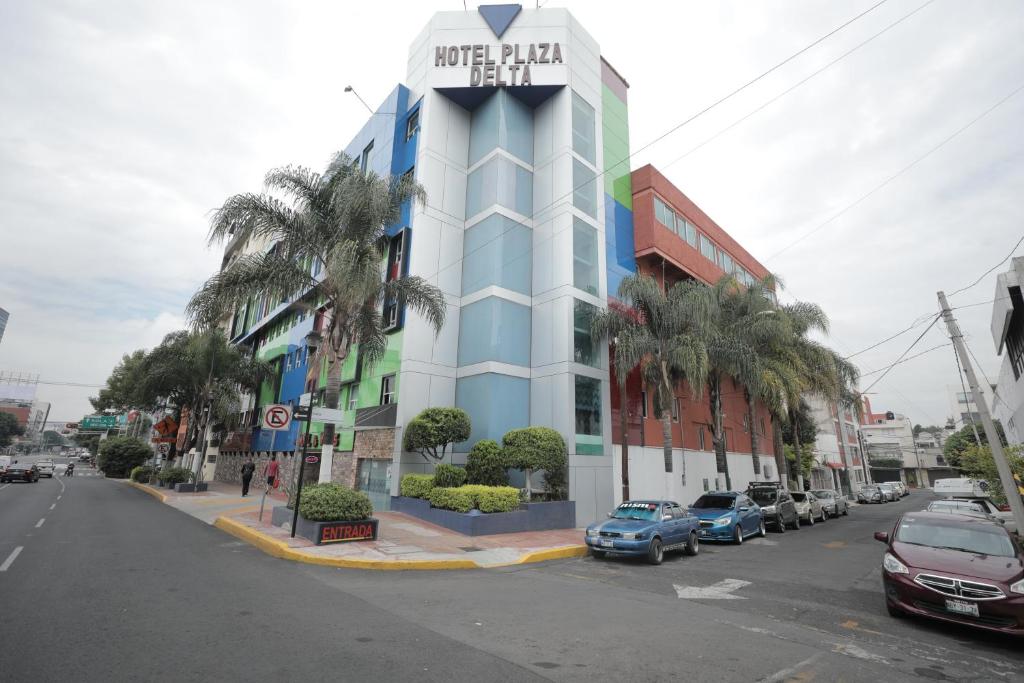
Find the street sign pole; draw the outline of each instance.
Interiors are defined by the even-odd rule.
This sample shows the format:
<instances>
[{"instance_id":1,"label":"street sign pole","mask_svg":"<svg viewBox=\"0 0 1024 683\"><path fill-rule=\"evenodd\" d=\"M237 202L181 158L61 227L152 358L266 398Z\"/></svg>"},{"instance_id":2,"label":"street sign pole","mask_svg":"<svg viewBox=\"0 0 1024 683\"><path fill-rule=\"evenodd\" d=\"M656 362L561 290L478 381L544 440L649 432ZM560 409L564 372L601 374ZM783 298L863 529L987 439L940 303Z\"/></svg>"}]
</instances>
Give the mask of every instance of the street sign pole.
<instances>
[{"instance_id":1,"label":"street sign pole","mask_svg":"<svg viewBox=\"0 0 1024 683\"><path fill-rule=\"evenodd\" d=\"M297 520L302 491L304 470L308 447L310 427L312 420L312 416L307 414L303 443L302 456L299 467L298 474L298 479L294 504L293 515L291 530L291 537L294 538L296 534Z\"/></svg>"}]
</instances>

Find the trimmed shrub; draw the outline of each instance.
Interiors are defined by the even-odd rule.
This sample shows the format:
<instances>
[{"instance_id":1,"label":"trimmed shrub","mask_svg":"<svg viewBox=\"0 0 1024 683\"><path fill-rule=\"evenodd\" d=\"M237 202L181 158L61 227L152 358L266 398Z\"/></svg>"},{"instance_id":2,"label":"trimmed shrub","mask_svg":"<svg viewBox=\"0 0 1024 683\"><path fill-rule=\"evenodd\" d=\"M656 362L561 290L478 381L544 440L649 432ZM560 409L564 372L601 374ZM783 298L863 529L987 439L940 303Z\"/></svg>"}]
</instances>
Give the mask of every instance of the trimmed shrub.
<instances>
[{"instance_id":1,"label":"trimmed shrub","mask_svg":"<svg viewBox=\"0 0 1024 683\"><path fill-rule=\"evenodd\" d=\"M435 407L423 410L407 423L404 431L403 442L403 450L418 452L428 461L439 462L443 460L449 445L467 440L470 434L471 422L467 413L463 409Z\"/></svg>"},{"instance_id":2,"label":"trimmed shrub","mask_svg":"<svg viewBox=\"0 0 1024 683\"><path fill-rule=\"evenodd\" d=\"M432 507L452 510L464 513L476 508L485 513L502 512L508 512L518 509L520 504L520 491L514 487L500 486L465 485L452 488L437 487L430 492L429 497Z\"/></svg>"},{"instance_id":3,"label":"trimmed shrub","mask_svg":"<svg viewBox=\"0 0 1024 683\"><path fill-rule=\"evenodd\" d=\"M153 473L154 471L152 467L148 466L136 466L131 470L130 477L131 480L137 482L148 481Z\"/></svg>"},{"instance_id":4,"label":"trimmed shrub","mask_svg":"<svg viewBox=\"0 0 1024 683\"><path fill-rule=\"evenodd\" d=\"M98 468L111 478L125 478L134 467L141 465L153 456L153 452L150 446L143 440L132 437L111 437L100 442L97 463Z\"/></svg>"},{"instance_id":5,"label":"trimmed shrub","mask_svg":"<svg viewBox=\"0 0 1024 683\"><path fill-rule=\"evenodd\" d=\"M491 486L506 486L508 482L508 477L501 447L497 442L488 439L477 442L472 448L467 457L466 469L467 481L471 484L477 484Z\"/></svg>"},{"instance_id":6,"label":"trimmed shrub","mask_svg":"<svg viewBox=\"0 0 1024 683\"><path fill-rule=\"evenodd\" d=\"M400 485L400 492L402 496L416 498L428 498L428 495L435 486L435 482L434 475L424 474L408 474L402 477Z\"/></svg>"},{"instance_id":7,"label":"trimmed shrub","mask_svg":"<svg viewBox=\"0 0 1024 683\"><path fill-rule=\"evenodd\" d=\"M545 471L545 484L551 500L564 500L567 494L567 449L564 441L557 431L544 427L529 427L508 431L503 438L503 450L504 458L508 466L523 470L526 477L526 489L528 501L531 494L530 477L534 471L541 470Z\"/></svg>"},{"instance_id":8,"label":"trimmed shrub","mask_svg":"<svg viewBox=\"0 0 1024 683\"><path fill-rule=\"evenodd\" d=\"M355 521L370 518L373 512L372 504L366 494L335 483L323 483L308 486L303 489L299 512L306 519L312 521Z\"/></svg>"},{"instance_id":9,"label":"trimmed shrub","mask_svg":"<svg viewBox=\"0 0 1024 683\"><path fill-rule=\"evenodd\" d=\"M467 473L465 469L451 464L438 464L435 469L434 476L434 485L438 487L453 488L461 486L466 483Z\"/></svg>"},{"instance_id":10,"label":"trimmed shrub","mask_svg":"<svg viewBox=\"0 0 1024 683\"><path fill-rule=\"evenodd\" d=\"M194 477L194 473L189 469L181 467L165 467L158 472L157 477L161 482L173 485L179 483L190 482Z\"/></svg>"}]
</instances>

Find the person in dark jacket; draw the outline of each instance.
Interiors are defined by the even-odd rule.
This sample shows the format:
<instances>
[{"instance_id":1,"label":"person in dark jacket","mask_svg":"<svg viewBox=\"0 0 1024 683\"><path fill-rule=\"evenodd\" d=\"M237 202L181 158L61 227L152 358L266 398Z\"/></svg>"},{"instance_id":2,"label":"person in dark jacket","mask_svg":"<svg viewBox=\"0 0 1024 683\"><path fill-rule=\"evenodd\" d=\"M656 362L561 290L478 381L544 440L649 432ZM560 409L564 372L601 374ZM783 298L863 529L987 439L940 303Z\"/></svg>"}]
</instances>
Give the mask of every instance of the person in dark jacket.
<instances>
[{"instance_id":1,"label":"person in dark jacket","mask_svg":"<svg viewBox=\"0 0 1024 683\"><path fill-rule=\"evenodd\" d=\"M245 463L241 466L242 488L242 495L243 497L248 495L249 487L255 471L255 465L253 462L251 457L247 457Z\"/></svg>"}]
</instances>

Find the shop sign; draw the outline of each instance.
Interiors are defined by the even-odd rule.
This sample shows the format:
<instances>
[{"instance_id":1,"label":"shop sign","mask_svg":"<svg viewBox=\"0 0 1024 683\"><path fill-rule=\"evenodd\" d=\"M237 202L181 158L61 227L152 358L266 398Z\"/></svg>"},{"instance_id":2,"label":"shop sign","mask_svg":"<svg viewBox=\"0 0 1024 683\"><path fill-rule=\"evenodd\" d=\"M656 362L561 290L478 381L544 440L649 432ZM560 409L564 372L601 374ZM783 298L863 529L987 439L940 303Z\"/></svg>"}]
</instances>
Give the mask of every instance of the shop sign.
<instances>
[{"instance_id":1,"label":"shop sign","mask_svg":"<svg viewBox=\"0 0 1024 683\"><path fill-rule=\"evenodd\" d=\"M355 521L327 522L319 523L319 533L317 539L318 544L371 540L376 539L377 535L378 520L372 518L371 520Z\"/></svg>"},{"instance_id":2,"label":"shop sign","mask_svg":"<svg viewBox=\"0 0 1024 683\"><path fill-rule=\"evenodd\" d=\"M563 53L560 43L542 43L512 44L504 43L499 46L479 44L446 45L436 46L434 50L434 67L469 67L469 86L533 86L531 66L564 64Z\"/></svg>"}]
</instances>

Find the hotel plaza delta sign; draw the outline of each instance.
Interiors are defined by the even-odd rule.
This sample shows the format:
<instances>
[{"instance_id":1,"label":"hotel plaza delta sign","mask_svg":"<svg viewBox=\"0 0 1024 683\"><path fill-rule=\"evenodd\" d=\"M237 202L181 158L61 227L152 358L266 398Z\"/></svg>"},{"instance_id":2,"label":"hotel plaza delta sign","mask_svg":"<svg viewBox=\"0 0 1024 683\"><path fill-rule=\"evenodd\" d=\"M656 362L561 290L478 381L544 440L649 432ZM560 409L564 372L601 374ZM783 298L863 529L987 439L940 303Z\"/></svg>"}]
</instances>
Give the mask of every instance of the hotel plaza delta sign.
<instances>
[{"instance_id":1,"label":"hotel plaza delta sign","mask_svg":"<svg viewBox=\"0 0 1024 683\"><path fill-rule=\"evenodd\" d=\"M490 43L480 42L434 45L432 57L434 87L440 90L471 87L561 86L569 82L565 65L565 48L554 34L551 40L532 40L528 42L510 42ZM478 11L495 36L500 39L522 10L519 4L481 5ZM548 33L544 27L536 27L538 34Z\"/></svg>"}]
</instances>

